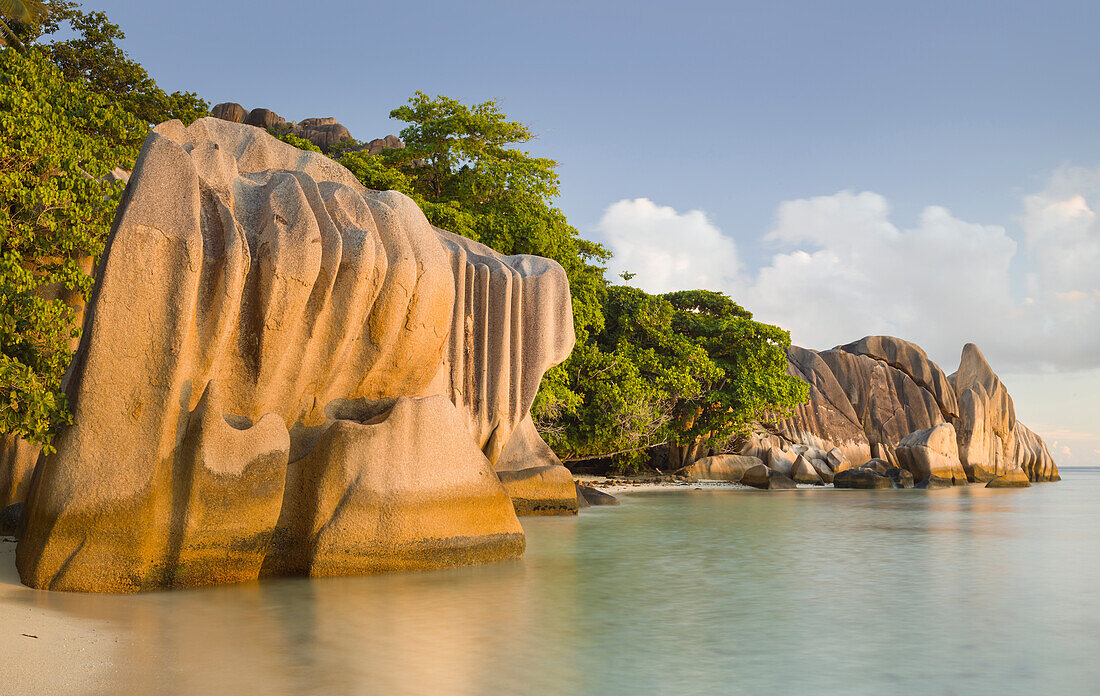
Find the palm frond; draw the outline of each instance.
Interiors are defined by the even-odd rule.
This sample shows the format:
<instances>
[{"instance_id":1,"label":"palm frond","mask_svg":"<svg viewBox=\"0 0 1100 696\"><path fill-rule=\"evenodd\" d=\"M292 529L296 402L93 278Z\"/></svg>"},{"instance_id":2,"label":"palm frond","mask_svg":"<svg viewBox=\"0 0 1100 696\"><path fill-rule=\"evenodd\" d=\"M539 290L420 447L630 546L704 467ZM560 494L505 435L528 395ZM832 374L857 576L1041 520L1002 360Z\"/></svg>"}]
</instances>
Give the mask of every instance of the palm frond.
<instances>
[{"instance_id":1,"label":"palm frond","mask_svg":"<svg viewBox=\"0 0 1100 696\"><path fill-rule=\"evenodd\" d=\"M49 10L46 4L38 0L0 0L0 15L7 18L23 24L36 23L46 16ZM10 28L5 24L6 31L10 33Z\"/></svg>"},{"instance_id":2,"label":"palm frond","mask_svg":"<svg viewBox=\"0 0 1100 696\"><path fill-rule=\"evenodd\" d=\"M11 28L0 17L0 46L10 45L21 52L25 51L25 47ZM0 3L8 1L6 0L0 0Z\"/></svg>"}]
</instances>

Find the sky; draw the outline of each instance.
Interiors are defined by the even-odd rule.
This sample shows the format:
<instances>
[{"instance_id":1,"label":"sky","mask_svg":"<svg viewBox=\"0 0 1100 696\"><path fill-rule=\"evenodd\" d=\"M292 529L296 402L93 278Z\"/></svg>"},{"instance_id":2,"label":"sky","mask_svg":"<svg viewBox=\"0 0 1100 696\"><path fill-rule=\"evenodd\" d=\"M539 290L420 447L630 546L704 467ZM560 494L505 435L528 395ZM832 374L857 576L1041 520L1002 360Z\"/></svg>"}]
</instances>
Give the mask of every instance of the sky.
<instances>
[{"instance_id":1,"label":"sky","mask_svg":"<svg viewBox=\"0 0 1100 696\"><path fill-rule=\"evenodd\" d=\"M653 292L700 287L726 291L758 317L790 330L795 343L820 350L878 332L899 336L921 344L947 372L955 371L964 342L977 342L1011 391L1020 419L1045 437L1060 465L1100 465L1100 106L1096 67L1100 62L1100 2L599 2L521 3L234 2L151 3L102 0L86 7L103 10L128 33L123 45L167 90L194 90L213 104L225 101L270 108L289 120L334 115L361 141L400 131L387 114L417 90L473 102L495 99L508 116L531 125L539 137L529 149L560 161L561 207L578 230L616 252L609 271L637 273L630 283Z\"/></svg>"}]
</instances>

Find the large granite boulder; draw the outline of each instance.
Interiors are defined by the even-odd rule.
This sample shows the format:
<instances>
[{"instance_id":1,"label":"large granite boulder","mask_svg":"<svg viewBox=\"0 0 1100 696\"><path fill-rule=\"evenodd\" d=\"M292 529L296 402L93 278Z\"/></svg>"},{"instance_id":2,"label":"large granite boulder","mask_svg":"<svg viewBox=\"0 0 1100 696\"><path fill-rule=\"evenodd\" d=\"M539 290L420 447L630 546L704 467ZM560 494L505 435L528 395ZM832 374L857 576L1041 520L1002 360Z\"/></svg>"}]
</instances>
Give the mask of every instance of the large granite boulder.
<instances>
[{"instance_id":1,"label":"large granite boulder","mask_svg":"<svg viewBox=\"0 0 1100 696\"><path fill-rule=\"evenodd\" d=\"M248 125L266 129L285 124L285 119L269 109L263 108L254 108L248 113L243 122Z\"/></svg>"},{"instance_id":2,"label":"large granite boulder","mask_svg":"<svg viewBox=\"0 0 1100 696\"><path fill-rule=\"evenodd\" d=\"M351 132L334 118L330 117L322 118L307 118L295 124L292 131L294 135L308 140L315 145L326 151L341 142L352 139Z\"/></svg>"},{"instance_id":3,"label":"large granite boulder","mask_svg":"<svg viewBox=\"0 0 1100 696\"><path fill-rule=\"evenodd\" d=\"M723 454L705 457L696 461L692 464L677 471L677 474L693 481L702 480L740 481L742 476L747 469L763 464L762 460L756 457L744 455Z\"/></svg>"},{"instance_id":4,"label":"large granite boulder","mask_svg":"<svg viewBox=\"0 0 1100 696\"><path fill-rule=\"evenodd\" d=\"M211 114L213 117L237 123L244 123L249 113L242 105L232 102L216 104L211 110Z\"/></svg>"},{"instance_id":5,"label":"large granite boulder","mask_svg":"<svg viewBox=\"0 0 1100 696\"><path fill-rule=\"evenodd\" d=\"M335 574L432 567L513 557L522 552L524 536L493 464L560 467L530 424L530 407L543 372L567 356L573 341L567 278L557 263L535 257L508 257L430 226L414 203L398 193L365 190L347 170L320 154L300 151L254 128L206 117L185 128L177 121L160 124L146 140L102 257L66 387L75 421L55 439L56 452L40 461L30 488L17 558L21 579L33 587L85 591L130 591L243 580L277 573Z\"/></svg>"},{"instance_id":6,"label":"large granite boulder","mask_svg":"<svg viewBox=\"0 0 1100 696\"><path fill-rule=\"evenodd\" d=\"M932 428L912 433L901 440L896 450L901 466L910 471L917 481L932 476L944 479L951 479L957 484L967 484L967 477L959 459L954 427L949 423L942 423Z\"/></svg>"},{"instance_id":7,"label":"large granite boulder","mask_svg":"<svg viewBox=\"0 0 1100 696\"><path fill-rule=\"evenodd\" d=\"M791 469L790 478L797 483L806 484L821 485L824 483L820 475L809 459L804 455L799 455Z\"/></svg>"},{"instance_id":8,"label":"large granite boulder","mask_svg":"<svg viewBox=\"0 0 1100 696\"><path fill-rule=\"evenodd\" d=\"M835 475L833 482L834 488L865 489L886 489L895 487L893 479L871 468L859 467L846 470Z\"/></svg>"}]
</instances>

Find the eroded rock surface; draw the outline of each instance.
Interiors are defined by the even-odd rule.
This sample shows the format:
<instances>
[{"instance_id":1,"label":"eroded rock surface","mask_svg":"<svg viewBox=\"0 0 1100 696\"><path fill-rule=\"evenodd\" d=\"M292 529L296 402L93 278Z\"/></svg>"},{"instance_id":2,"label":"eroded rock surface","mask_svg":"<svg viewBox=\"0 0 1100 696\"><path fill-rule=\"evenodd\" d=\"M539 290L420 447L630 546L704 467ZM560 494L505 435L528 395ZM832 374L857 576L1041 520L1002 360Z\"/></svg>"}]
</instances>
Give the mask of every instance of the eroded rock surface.
<instances>
[{"instance_id":1,"label":"eroded rock surface","mask_svg":"<svg viewBox=\"0 0 1100 696\"><path fill-rule=\"evenodd\" d=\"M57 452L41 462L29 493L26 531L17 551L22 580L34 587L86 591L125 591L226 582L284 573L324 575L446 565L517 556L523 549L522 530L492 464L560 466L529 425L529 409L543 371L568 356L573 340L567 280L558 264L533 257L508 257L431 227L412 201L398 193L367 190L333 160L281 143L259 129L208 117L185 128L178 121L162 124L149 136L131 178L102 260L67 386L75 422L56 438Z\"/></svg>"},{"instance_id":2,"label":"eroded rock surface","mask_svg":"<svg viewBox=\"0 0 1100 696\"><path fill-rule=\"evenodd\" d=\"M809 402L797 408L792 417L781 421L769 438L753 440L750 453L765 459L773 469L786 470L793 448L800 445L831 452L834 473L873 456L907 468L919 479L929 476L925 463L908 467L898 448L909 435L928 431L946 424L954 428L957 459L969 480L987 480L1021 467L1032 481L1059 480L1056 466L1044 441L1016 420L1012 399L977 347L969 343L963 350L959 371L949 376L916 345L893 337L871 336L822 352L792 346L788 355L789 372L810 384ZM950 480L961 478L952 466Z\"/></svg>"}]
</instances>

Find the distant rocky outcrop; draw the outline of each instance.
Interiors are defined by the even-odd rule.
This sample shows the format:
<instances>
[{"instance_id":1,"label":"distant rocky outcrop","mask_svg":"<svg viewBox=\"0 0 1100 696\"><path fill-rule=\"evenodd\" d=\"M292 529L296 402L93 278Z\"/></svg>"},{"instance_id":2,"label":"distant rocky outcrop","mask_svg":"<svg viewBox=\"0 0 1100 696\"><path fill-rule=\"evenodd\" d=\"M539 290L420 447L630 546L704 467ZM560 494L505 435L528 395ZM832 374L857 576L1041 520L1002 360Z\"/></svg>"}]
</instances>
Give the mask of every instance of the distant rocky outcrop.
<instances>
[{"instance_id":1,"label":"distant rocky outcrop","mask_svg":"<svg viewBox=\"0 0 1100 696\"><path fill-rule=\"evenodd\" d=\"M894 337L872 336L822 352L792 346L788 354L789 371L810 385L809 400L769 433L760 433L743 448L743 453L769 457L781 472L791 459L792 446L808 447L821 453L836 449L835 457L858 465L874 456L907 469L919 480L932 476L957 483L988 480L1021 468L1031 481L1059 480L1058 469L1042 439L1016 420L1013 400L975 344L964 346L959 371L949 376L916 345Z\"/></svg>"},{"instance_id":2,"label":"distant rocky outcrop","mask_svg":"<svg viewBox=\"0 0 1100 696\"><path fill-rule=\"evenodd\" d=\"M246 110L242 105L232 102L214 105L210 113L216 118L237 123L242 123L266 129L283 127L292 134L308 141L327 152L339 144L354 139L349 129L332 117L313 117L304 119L296 123L287 121L274 112L264 108ZM364 150L373 155L388 149L404 149L405 144L393 134L356 145L353 149Z\"/></svg>"},{"instance_id":3,"label":"distant rocky outcrop","mask_svg":"<svg viewBox=\"0 0 1100 696\"><path fill-rule=\"evenodd\" d=\"M186 128L177 121L160 124L145 142L99 265L81 339L65 384L75 421L55 438L56 452L40 460L30 486L16 559L22 580L33 587L77 591L131 591L238 581L279 574L328 575L437 567L512 557L523 553L524 537L502 477L524 481L523 501L570 501L554 511L575 513L577 496L571 477L534 430L529 411L543 372L567 357L574 341L567 278L559 265L544 258L503 255L430 226L413 201L397 193L366 190L346 169L324 156L290 147L258 129L224 119L204 118Z\"/></svg>"}]
</instances>

